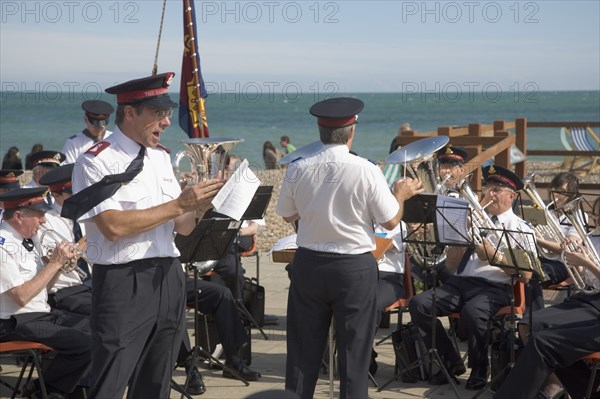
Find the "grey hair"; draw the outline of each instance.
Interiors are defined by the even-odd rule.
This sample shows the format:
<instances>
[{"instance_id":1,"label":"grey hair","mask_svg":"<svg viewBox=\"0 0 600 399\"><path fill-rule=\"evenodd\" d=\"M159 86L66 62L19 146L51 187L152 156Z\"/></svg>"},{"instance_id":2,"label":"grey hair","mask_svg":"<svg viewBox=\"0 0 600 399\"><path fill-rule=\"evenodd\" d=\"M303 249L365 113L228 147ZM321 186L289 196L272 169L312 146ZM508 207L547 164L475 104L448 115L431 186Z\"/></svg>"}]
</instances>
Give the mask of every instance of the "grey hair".
<instances>
[{"instance_id":1,"label":"grey hair","mask_svg":"<svg viewBox=\"0 0 600 399\"><path fill-rule=\"evenodd\" d=\"M350 138L350 134L354 125L350 125L345 127L339 128L334 128L319 126L320 139L323 144L346 144Z\"/></svg>"}]
</instances>

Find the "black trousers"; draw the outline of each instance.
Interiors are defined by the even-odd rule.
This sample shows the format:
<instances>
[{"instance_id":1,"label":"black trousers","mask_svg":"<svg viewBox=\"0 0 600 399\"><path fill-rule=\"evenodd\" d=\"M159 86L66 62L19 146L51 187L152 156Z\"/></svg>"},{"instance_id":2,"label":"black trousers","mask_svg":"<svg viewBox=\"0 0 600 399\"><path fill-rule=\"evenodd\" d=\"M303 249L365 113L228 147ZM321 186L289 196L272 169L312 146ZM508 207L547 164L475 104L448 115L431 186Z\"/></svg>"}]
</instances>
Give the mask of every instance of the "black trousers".
<instances>
[{"instance_id":1,"label":"black trousers","mask_svg":"<svg viewBox=\"0 0 600 399\"><path fill-rule=\"evenodd\" d=\"M364 399L368 397L368 370L371 354L376 313L375 302L375 294L378 273L375 259L371 253L359 255L341 255L311 251L300 247L296 253L292 269L292 275L288 298L287 323L286 389L296 392L302 399L309 399L313 396L332 318L335 323L336 343L339 359L340 389L340 398Z\"/></svg>"},{"instance_id":2,"label":"black trousers","mask_svg":"<svg viewBox=\"0 0 600 399\"><path fill-rule=\"evenodd\" d=\"M79 314L54 309L49 313L29 313L14 315L10 319L0 320L0 341L15 341L20 340L38 342L46 345L54 349L56 356L48 364L44 364L44 379L46 384L67 393L71 393L78 385L89 386L88 376L90 369L91 339L89 324L89 318Z\"/></svg>"},{"instance_id":3,"label":"black trousers","mask_svg":"<svg viewBox=\"0 0 600 399\"><path fill-rule=\"evenodd\" d=\"M63 288L48 296L48 303L53 308L64 310L89 316L91 313L91 288L82 284Z\"/></svg>"},{"instance_id":4,"label":"black trousers","mask_svg":"<svg viewBox=\"0 0 600 399\"><path fill-rule=\"evenodd\" d=\"M94 269L91 324L93 341L92 354L92 370L93 382L90 397L98 399L115 398L122 398L126 387L128 386L127 398L150 398L163 399L169 396L171 375L181 341L182 325L184 321L185 293L185 277L179 260L174 258L151 258L118 265L96 265Z\"/></svg>"},{"instance_id":5,"label":"black trousers","mask_svg":"<svg viewBox=\"0 0 600 399\"><path fill-rule=\"evenodd\" d=\"M216 272L233 294L235 298L241 298L241 291L244 281L244 270L241 264L241 257L236 238L229 246L226 254L215 267L212 271Z\"/></svg>"},{"instance_id":6,"label":"black trousers","mask_svg":"<svg viewBox=\"0 0 600 399\"><path fill-rule=\"evenodd\" d=\"M236 355L240 347L247 342L249 338L244 328L231 291L226 287L221 285L203 280L199 278L197 281L198 297L198 311L206 315L212 314L215 320L216 328L225 354L228 359ZM191 348L189 337L186 332L183 337L183 343L178 358L178 363L182 363L186 358ZM194 279L188 278L186 283L187 301L188 306L194 306L195 300Z\"/></svg>"},{"instance_id":7,"label":"black trousers","mask_svg":"<svg viewBox=\"0 0 600 399\"><path fill-rule=\"evenodd\" d=\"M507 378L493 398L534 398L550 374L555 372L573 399L584 397L589 375L578 360L588 354L600 351L600 294L585 296L578 294L571 297L559 304L534 312L532 328L533 333ZM528 319L523 319L522 323L527 323Z\"/></svg>"},{"instance_id":8,"label":"black trousers","mask_svg":"<svg viewBox=\"0 0 600 399\"><path fill-rule=\"evenodd\" d=\"M552 285L558 284L569 278L568 272L563 262L559 260L552 260L544 258L540 258L542 268L550 280L541 283L539 277L536 272L530 282L530 289L525 290L526 296L526 303L529 304L529 295L532 295L531 302L532 303L531 310L536 311L544 308L543 288Z\"/></svg>"},{"instance_id":9,"label":"black trousers","mask_svg":"<svg viewBox=\"0 0 600 399\"><path fill-rule=\"evenodd\" d=\"M480 372L487 370L488 362L488 348L490 337L489 321L497 313L499 309L510 304L510 292L512 288L507 285L492 282L482 278L454 276L441 286L436 289L436 316L445 316L455 313L460 313L461 321L468 332L468 347L469 367ZM431 348L432 336L432 291L430 290L413 297L409 303L409 309L413 323L424 333L426 345ZM440 355L448 362L454 363L460 361L460 356L442 325L440 321L436 319L436 347Z\"/></svg>"}]
</instances>

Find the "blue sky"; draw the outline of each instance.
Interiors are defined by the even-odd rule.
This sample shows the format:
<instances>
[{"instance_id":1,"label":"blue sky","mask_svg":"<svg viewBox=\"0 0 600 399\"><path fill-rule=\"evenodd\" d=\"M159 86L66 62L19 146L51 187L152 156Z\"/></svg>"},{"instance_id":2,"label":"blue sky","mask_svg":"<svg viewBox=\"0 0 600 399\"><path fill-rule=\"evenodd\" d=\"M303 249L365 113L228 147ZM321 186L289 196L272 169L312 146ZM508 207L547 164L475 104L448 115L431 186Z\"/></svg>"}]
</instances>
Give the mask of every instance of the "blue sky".
<instances>
[{"instance_id":1,"label":"blue sky","mask_svg":"<svg viewBox=\"0 0 600 399\"><path fill-rule=\"evenodd\" d=\"M600 90L600 1L595 1L324 1L266 1L196 1L198 40L203 75L210 92L268 90L275 92L291 91L383 92L480 89L491 86L505 90ZM0 79L3 90L46 88L102 89L114 83L149 75L152 68L163 0L131 1L22 1L0 0ZM159 58L159 72L173 71L180 75L182 47L182 6L180 0L169 0L167 4Z\"/></svg>"}]
</instances>

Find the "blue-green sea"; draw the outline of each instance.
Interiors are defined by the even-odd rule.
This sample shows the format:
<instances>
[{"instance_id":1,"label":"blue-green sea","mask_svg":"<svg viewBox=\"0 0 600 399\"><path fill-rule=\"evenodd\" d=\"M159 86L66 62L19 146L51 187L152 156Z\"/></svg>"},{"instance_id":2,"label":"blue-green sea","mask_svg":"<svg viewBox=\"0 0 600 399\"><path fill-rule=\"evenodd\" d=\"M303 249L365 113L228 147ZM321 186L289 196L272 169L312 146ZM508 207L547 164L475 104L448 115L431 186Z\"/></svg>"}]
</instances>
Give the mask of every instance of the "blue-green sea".
<instances>
[{"instance_id":1,"label":"blue-green sea","mask_svg":"<svg viewBox=\"0 0 600 399\"><path fill-rule=\"evenodd\" d=\"M434 131L440 126L465 126L471 123L489 124L500 119L511 121L523 116L531 121L600 121L600 91L562 92L426 93L340 93L336 95L357 97L365 101L365 109L359 116L359 124L353 148L359 155L375 161L385 159L391 141L402 123L407 123L418 132ZM298 147L318 139L315 120L307 111L314 102L327 98L327 94L307 93L296 93L292 96L258 93L210 94L206 104L210 136L216 138L240 138L246 140L231 151L246 158L257 168L262 167L262 145L268 140L278 147L281 135L289 135L293 144ZM4 155L10 146L18 146L22 160L36 142L43 144L45 149L61 150L65 140L83 129L83 112L80 107L81 102L90 99L101 99L114 104L114 97L106 94L44 92L0 93L0 154ZM536 128L528 130L527 141L528 149L562 149L559 128L549 129ZM176 152L183 147L178 141L187 137L179 127L175 111L171 126L162 137L162 143ZM531 157L529 161L548 160L552 158ZM114 117L109 125L111 131L114 126ZM173 98L178 98L178 93L172 93Z\"/></svg>"}]
</instances>

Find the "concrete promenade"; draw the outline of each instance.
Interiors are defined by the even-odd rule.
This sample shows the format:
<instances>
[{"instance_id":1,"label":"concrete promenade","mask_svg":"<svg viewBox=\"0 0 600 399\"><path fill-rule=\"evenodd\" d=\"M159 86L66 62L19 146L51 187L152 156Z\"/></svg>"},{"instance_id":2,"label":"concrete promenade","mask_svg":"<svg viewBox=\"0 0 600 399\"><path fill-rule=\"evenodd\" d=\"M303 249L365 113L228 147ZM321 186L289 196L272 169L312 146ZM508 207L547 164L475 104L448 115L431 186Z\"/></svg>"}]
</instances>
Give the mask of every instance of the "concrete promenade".
<instances>
[{"instance_id":1,"label":"concrete promenade","mask_svg":"<svg viewBox=\"0 0 600 399\"><path fill-rule=\"evenodd\" d=\"M286 348L286 307L289 281L284 268L285 264L271 262L271 257L267 254L260 254L260 284L266 288L266 313L279 317L278 325L265 326L264 330L269 339L265 340L257 329L252 330L252 367L263 375L259 381L250 383L247 387L240 381L223 378L221 371L200 367L208 392L196 398L209 399L241 399L257 392L284 388ZM445 398L457 398L450 386L431 386L425 382L410 384L394 381L381 393L371 384L369 391L369 398L376 399ZM391 378L394 372L394 354L390 339L377 347L379 369L374 378L381 385ZM14 383L18 375L18 370L13 360L2 359L0 378L9 383ZM316 387L315 398L329 398L329 381L327 375L322 375ZM474 392L463 390L469 372L459 378L460 383L458 390L460 399L473 397ZM244 259L246 275L250 277L256 276L255 258ZM185 373L182 368L175 371L174 380L183 385L185 378ZM389 334L392 329L380 329L377 334L377 340ZM2 385L0 389L0 397L5 398L10 397L8 390ZM193 343L193 320L190 312L188 318L190 328L189 332ZM334 380L334 397L339 397L339 382ZM180 394L172 390L170 398L181 398ZM491 393L486 392L479 398L488 399L492 397ZM396 317L392 316L391 326L396 327ZM411 318L406 313L403 319L406 323ZM464 343L460 346L464 354L465 347Z\"/></svg>"}]
</instances>

